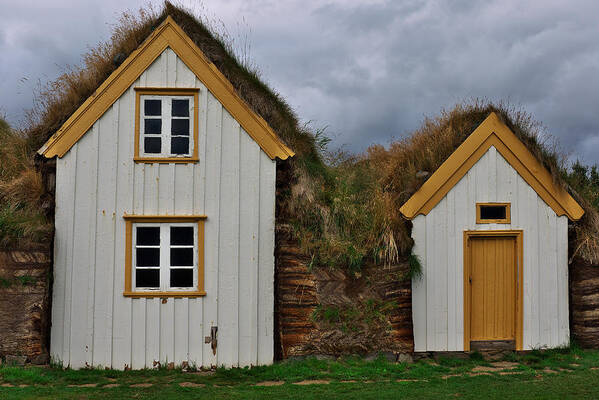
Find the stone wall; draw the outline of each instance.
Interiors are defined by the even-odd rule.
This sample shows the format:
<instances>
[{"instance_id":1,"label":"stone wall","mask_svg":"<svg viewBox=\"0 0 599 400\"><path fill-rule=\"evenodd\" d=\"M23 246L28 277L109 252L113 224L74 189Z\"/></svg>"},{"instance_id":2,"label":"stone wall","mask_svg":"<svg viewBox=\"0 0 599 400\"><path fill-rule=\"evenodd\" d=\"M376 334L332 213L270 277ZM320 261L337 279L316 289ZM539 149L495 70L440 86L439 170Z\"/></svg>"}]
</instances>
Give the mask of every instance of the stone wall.
<instances>
[{"instance_id":1,"label":"stone wall","mask_svg":"<svg viewBox=\"0 0 599 400\"><path fill-rule=\"evenodd\" d=\"M391 267L368 266L358 273L352 275L340 269L309 268L310 258L304 255L290 236L288 227L278 224L277 232L275 295L275 353L279 359L297 356L314 355L330 355L335 356L352 354L397 353L413 352L413 338L411 312L411 282L406 278L408 271L407 263Z\"/></svg>"},{"instance_id":2,"label":"stone wall","mask_svg":"<svg viewBox=\"0 0 599 400\"><path fill-rule=\"evenodd\" d=\"M41 364L48 362L50 310L51 257L48 249L39 249L37 250L24 250L0 251L0 357L5 358L9 356L20 356L30 362Z\"/></svg>"},{"instance_id":3,"label":"stone wall","mask_svg":"<svg viewBox=\"0 0 599 400\"><path fill-rule=\"evenodd\" d=\"M570 325L571 337L581 346L587 348L599 348L599 266L586 263L580 259L576 259L570 266L569 274L570 298Z\"/></svg>"}]
</instances>

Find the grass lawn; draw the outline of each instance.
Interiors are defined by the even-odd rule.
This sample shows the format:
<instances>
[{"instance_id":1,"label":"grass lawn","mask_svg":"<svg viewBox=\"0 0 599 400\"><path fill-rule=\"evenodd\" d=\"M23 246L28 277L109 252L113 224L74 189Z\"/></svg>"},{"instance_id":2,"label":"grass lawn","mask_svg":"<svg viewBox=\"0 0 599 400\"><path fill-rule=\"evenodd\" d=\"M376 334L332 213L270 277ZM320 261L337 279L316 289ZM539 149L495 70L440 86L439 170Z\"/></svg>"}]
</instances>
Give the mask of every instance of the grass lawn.
<instances>
[{"instance_id":1,"label":"grass lawn","mask_svg":"<svg viewBox=\"0 0 599 400\"><path fill-rule=\"evenodd\" d=\"M425 360L410 364L388 362L382 359L369 362L356 358L350 358L334 361L308 360L283 362L267 367L191 372L164 369L135 371L91 370L74 371L48 367L0 367L0 399L101 399L108 398L170 399L193 398L228 399L254 399L270 397L281 399L341 398L346 399L380 399L403 398L436 399L440 398L489 399L530 399L599 398L599 351L585 351L575 348L540 352L536 351L522 355L510 354L500 361L486 361L476 354L467 359L441 358L437 361Z\"/></svg>"}]
</instances>

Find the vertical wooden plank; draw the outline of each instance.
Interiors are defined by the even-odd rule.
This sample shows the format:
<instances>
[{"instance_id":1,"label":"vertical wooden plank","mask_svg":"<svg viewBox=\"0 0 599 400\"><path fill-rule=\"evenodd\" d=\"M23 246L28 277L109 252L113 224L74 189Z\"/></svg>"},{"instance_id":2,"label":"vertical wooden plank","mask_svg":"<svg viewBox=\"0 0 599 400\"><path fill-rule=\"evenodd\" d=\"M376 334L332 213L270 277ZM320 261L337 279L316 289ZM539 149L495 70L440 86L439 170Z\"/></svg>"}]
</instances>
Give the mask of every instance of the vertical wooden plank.
<instances>
[{"instance_id":1,"label":"vertical wooden plank","mask_svg":"<svg viewBox=\"0 0 599 400\"><path fill-rule=\"evenodd\" d=\"M539 278L539 252L538 213L534 208L538 195L522 179L522 183L525 205L526 225L525 232L529 233L523 240L528 243L525 250L524 273L525 282L524 293L525 291L524 299L529 301L529 313L524 312L524 325L529 324L529 348L538 347L539 343L539 288L538 284Z\"/></svg>"},{"instance_id":2,"label":"vertical wooden plank","mask_svg":"<svg viewBox=\"0 0 599 400\"><path fill-rule=\"evenodd\" d=\"M472 167L467 174L467 189L468 193L467 216L467 225L468 229L477 229L478 225L475 224L476 220L476 212L475 203L480 201L477 195L477 168ZM476 167L479 164L475 164Z\"/></svg>"},{"instance_id":3,"label":"vertical wooden plank","mask_svg":"<svg viewBox=\"0 0 599 400\"><path fill-rule=\"evenodd\" d=\"M498 173L497 162L497 157L498 159L496 148L493 146L491 146L488 151L488 197L488 201L493 202L497 201L497 177Z\"/></svg>"},{"instance_id":4,"label":"vertical wooden plank","mask_svg":"<svg viewBox=\"0 0 599 400\"><path fill-rule=\"evenodd\" d=\"M151 368L155 367L157 363L161 361L160 357L161 339L160 341L161 323L161 306L159 298L146 299L145 306L146 304L146 323L145 346L145 361L146 367Z\"/></svg>"},{"instance_id":5,"label":"vertical wooden plank","mask_svg":"<svg viewBox=\"0 0 599 400\"><path fill-rule=\"evenodd\" d=\"M411 252L418 257L420 261L422 269L422 277L412 279L412 312L413 322L414 350L417 352L426 351L427 347L427 299L426 284L427 278L426 223L426 216L422 215L418 215L412 222L413 223L412 236L414 240L414 246Z\"/></svg>"},{"instance_id":6,"label":"vertical wooden plank","mask_svg":"<svg viewBox=\"0 0 599 400\"><path fill-rule=\"evenodd\" d=\"M545 232L545 239L542 244L543 248L543 259L541 263L543 270L541 274L542 284L541 290L543 298L542 304L544 317L544 343L549 347L554 347L558 345L558 310L559 306L558 299L559 294L558 281L558 269L557 262L558 258L557 227L557 217L554 211L539 198L539 206L543 211L543 223L539 226L539 230Z\"/></svg>"},{"instance_id":7,"label":"vertical wooden plank","mask_svg":"<svg viewBox=\"0 0 599 400\"><path fill-rule=\"evenodd\" d=\"M190 70L180 58L176 57L175 53L176 61L176 77L175 86L178 87L186 88L190 87L194 87L195 82L196 78L194 73Z\"/></svg>"},{"instance_id":8,"label":"vertical wooden plank","mask_svg":"<svg viewBox=\"0 0 599 400\"><path fill-rule=\"evenodd\" d=\"M567 345L569 342L569 312L568 283L568 220L566 216L560 216L557 221L557 242L556 246L558 251L557 260L558 304L558 319L559 323L558 330L558 345Z\"/></svg>"},{"instance_id":9,"label":"vertical wooden plank","mask_svg":"<svg viewBox=\"0 0 599 400\"><path fill-rule=\"evenodd\" d=\"M210 336L211 326L218 326L218 282L220 210L220 172L222 145L222 105L208 92L207 111L207 128L205 168L205 207L207 218L205 225L205 283L206 295L203 302L203 336ZM204 344L203 353L203 366L208 367L217 364L217 359L213 352L210 344Z\"/></svg>"},{"instance_id":10,"label":"vertical wooden plank","mask_svg":"<svg viewBox=\"0 0 599 400\"><path fill-rule=\"evenodd\" d=\"M459 294L455 292L455 277L461 275L459 266L463 263L456 261L456 239L455 222L457 214L456 201L456 194L460 203L464 197L460 197L462 185L461 181L446 195L447 203L447 213L446 240L447 246L446 269L446 279L444 283L446 288L447 296L446 308L447 316L447 350L452 351L457 350L457 326L460 322L456 319L456 300Z\"/></svg>"},{"instance_id":11,"label":"vertical wooden plank","mask_svg":"<svg viewBox=\"0 0 599 400\"><path fill-rule=\"evenodd\" d=\"M238 296L240 300L238 305L239 309L239 367L257 365L257 324L258 268L259 216L260 197L259 188L260 154L261 150L257 143L242 129L241 136L240 167L240 204L239 239L239 287Z\"/></svg>"},{"instance_id":12,"label":"vertical wooden plank","mask_svg":"<svg viewBox=\"0 0 599 400\"><path fill-rule=\"evenodd\" d=\"M444 197L434 210L437 228L434 235L436 244L435 255L435 288L436 292L435 309L435 350L440 351L447 351L448 329L448 314L447 307L448 303L447 290L447 280L448 276L447 267L447 249L448 245L447 230L447 222L448 208L447 197Z\"/></svg>"},{"instance_id":13,"label":"vertical wooden plank","mask_svg":"<svg viewBox=\"0 0 599 400\"><path fill-rule=\"evenodd\" d=\"M74 214L75 179L76 152L69 152L61 159L57 160L55 225L56 231L54 246L54 266L53 297L51 337L50 351L52 359L66 367L69 363L68 354L68 345L65 341L66 311L65 307L67 299L66 289L67 273L69 266L69 260L68 256L70 244L72 244L72 230Z\"/></svg>"},{"instance_id":14,"label":"vertical wooden plank","mask_svg":"<svg viewBox=\"0 0 599 400\"><path fill-rule=\"evenodd\" d=\"M240 205L239 186L240 129L239 125L228 112L223 112L222 147L220 203L223 211L220 215L219 256L219 305L218 309L219 331L219 349L218 364L229 367L238 366L238 316L239 252L239 209Z\"/></svg>"},{"instance_id":15,"label":"vertical wooden plank","mask_svg":"<svg viewBox=\"0 0 599 400\"><path fill-rule=\"evenodd\" d=\"M166 63L166 79L165 86L170 88L175 87L177 79L177 70L178 58L173 50L169 48L165 49Z\"/></svg>"},{"instance_id":16,"label":"vertical wooden plank","mask_svg":"<svg viewBox=\"0 0 599 400\"><path fill-rule=\"evenodd\" d=\"M86 341L88 348L86 362L86 366L93 366L94 320L95 309L94 305L95 293L95 278L97 265L95 264L96 236L98 178L98 164L99 158L98 154L99 148L99 139L98 124L93 125L90 139L92 143L89 156L90 160L91 176L93 192L89 193L91 197L89 216L88 239L88 244L87 265L89 269L88 275L87 310L87 337Z\"/></svg>"},{"instance_id":17,"label":"vertical wooden plank","mask_svg":"<svg viewBox=\"0 0 599 400\"><path fill-rule=\"evenodd\" d=\"M112 367L112 336L114 256L116 205L116 170L118 147L118 138L115 134L115 108L111 107L98 122L99 126L98 175L97 211L96 255L95 264L99 267L96 268L95 285L94 344L93 365L99 367Z\"/></svg>"},{"instance_id":18,"label":"vertical wooden plank","mask_svg":"<svg viewBox=\"0 0 599 400\"><path fill-rule=\"evenodd\" d=\"M274 325L273 319L274 307L274 251L275 209L275 195L276 163L263 152L260 152L260 220L259 243L259 270L258 274L259 282L258 290L259 294L258 303L258 365L272 364L274 353L274 343L273 339Z\"/></svg>"},{"instance_id":19,"label":"vertical wooden plank","mask_svg":"<svg viewBox=\"0 0 599 400\"><path fill-rule=\"evenodd\" d=\"M435 223L436 217L436 213L431 212L426 217L426 271L426 291L429 296L427 297L426 308L426 329L427 337L426 341L427 345L427 351L432 351L436 350L435 330L436 328L435 320L436 316L436 296L430 295L437 292L435 287L437 270L435 255L436 248L435 237L435 232L436 228Z\"/></svg>"},{"instance_id":20,"label":"vertical wooden plank","mask_svg":"<svg viewBox=\"0 0 599 400\"><path fill-rule=\"evenodd\" d=\"M184 362L188 362L189 326L189 300L186 298L178 298L176 299L169 299L169 301L173 301L174 305L174 356L173 360L178 367Z\"/></svg>"},{"instance_id":21,"label":"vertical wooden plank","mask_svg":"<svg viewBox=\"0 0 599 400\"><path fill-rule=\"evenodd\" d=\"M91 153L97 154L97 144L96 137L90 132L77 143L75 172L76 170L75 189L73 236L72 269L72 289L70 336L70 367L77 369L85 367L92 350L92 343L88 341L88 317L92 318L88 313L88 297L89 274L94 268L90 268L89 261L90 248L95 241L89 242L91 220L95 221L95 202L96 182L94 172L96 168L95 157Z\"/></svg>"},{"instance_id":22,"label":"vertical wooden plank","mask_svg":"<svg viewBox=\"0 0 599 400\"><path fill-rule=\"evenodd\" d=\"M449 225L449 229L453 229L454 234L453 240L448 243L452 244L455 252L453 259L454 267L450 270L451 276L449 280L452 282L454 289L454 298L453 302L454 306L455 332L454 345L453 349L457 351L463 351L464 347L464 312L464 300L465 296L463 291L464 261L463 249L464 243L463 233L468 227L468 215L475 202L471 197L468 190L468 176L464 176L455 188L454 201L455 214L453 226Z\"/></svg>"},{"instance_id":23,"label":"vertical wooden plank","mask_svg":"<svg viewBox=\"0 0 599 400\"><path fill-rule=\"evenodd\" d=\"M132 362L132 300L123 296L123 292L125 284L125 222L122 215L132 213L134 208L134 187L135 183L134 176L135 167L132 161L134 154L134 136L131 132L131 128L134 124L135 108L135 92L131 89L122 95L115 105L118 111L118 124L116 124L116 131L118 138L118 145L116 170L117 176L115 226L115 251L113 299L113 356L113 367L117 369L124 369L131 368Z\"/></svg>"},{"instance_id":24,"label":"vertical wooden plank","mask_svg":"<svg viewBox=\"0 0 599 400\"><path fill-rule=\"evenodd\" d=\"M68 208L69 218L69 224L67 232L66 255L65 293L64 304L65 312L64 316L63 341L63 362L70 367L72 350L71 345L71 330L72 312L71 305L73 300L72 297L73 261L74 239L75 213L77 176L76 172L78 144L75 144L71 150L73 161L72 167L75 169L71 183L73 187L72 191L73 193L69 200Z\"/></svg>"}]
</instances>

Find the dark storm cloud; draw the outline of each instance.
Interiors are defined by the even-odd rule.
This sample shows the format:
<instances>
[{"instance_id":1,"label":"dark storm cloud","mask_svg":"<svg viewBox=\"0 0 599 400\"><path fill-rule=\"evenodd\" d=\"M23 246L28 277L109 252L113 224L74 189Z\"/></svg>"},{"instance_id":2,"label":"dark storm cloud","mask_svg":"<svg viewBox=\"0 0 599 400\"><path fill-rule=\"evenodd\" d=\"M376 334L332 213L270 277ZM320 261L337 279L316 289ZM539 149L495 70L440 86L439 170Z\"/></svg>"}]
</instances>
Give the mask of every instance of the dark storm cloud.
<instances>
[{"instance_id":1,"label":"dark storm cloud","mask_svg":"<svg viewBox=\"0 0 599 400\"><path fill-rule=\"evenodd\" d=\"M222 20L240 53L244 54L244 38L249 35L251 47L249 54L261 71L265 80L285 97L303 120L310 120L317 127L327 126L336 145L347 144L352 150L363 150L372 142L385 143L418 127L425 115L435 115L443 108L472 97L507 100L534 114L575 158L579 156L590 162L599 162L599 25L595 22L599 4L592 1L549 1L523 2L515 0L478 1L436 1L416 0L394 1L351 0L309 1L234 0L229 2L205 1L203 6L191 1L183 2L214 20ZM31 100L31 81L55 77L60 71L57 65L77 63L86 46L108 38L108 26L125 7L136 8L141 4L134 0L100 2L47 2L44 10L32 11L31 4L0 1L2 14L15 16L0 28L0 51L10 59L0 67L0 107L14 122ZM17 83L25 75L28 83Z\"/></svg>"}]
</instances>

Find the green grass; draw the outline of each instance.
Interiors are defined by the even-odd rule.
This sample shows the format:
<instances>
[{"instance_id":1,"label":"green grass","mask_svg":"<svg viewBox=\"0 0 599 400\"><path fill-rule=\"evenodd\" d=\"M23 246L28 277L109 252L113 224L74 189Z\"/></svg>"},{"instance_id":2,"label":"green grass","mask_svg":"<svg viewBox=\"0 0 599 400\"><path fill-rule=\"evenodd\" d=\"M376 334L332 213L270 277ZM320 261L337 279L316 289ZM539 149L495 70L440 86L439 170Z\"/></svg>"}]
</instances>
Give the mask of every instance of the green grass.
<instances>
[{"instance_id":1,"label":"green grass","mask_svg":"<svg viewBox=\"0 0 599 400\"><path fill-rule=\"evenodd\" d=\"M411 364L389 363L382 358L368 362L354 356L335 361L325 361L312 358L306 360L282 362L271 366L239 369L219 369L213 373L198 373L161 369L157 370L123 371L92 369L78 371L48 367L0 367L0 399L84 398L89 399L106 398L179 399L183 397L222 399L248 399L272 397L287 399L337 398L352 399L416 398L423 399L451 398L458 397L467 399L490 398L530 399L599 398L599 351L585 351L574 348L546 351L535 351L524 354L509 354L503 359L517 364L503 370L475 353L466 359L440 357L437 361L425 360ZM292 383L306 380L325 380L330 383L301 386ZM262 387L254 384L265 381L284 381L282 386ZM181 382L192 382L204 387L180 387ZM129 386L137 383L151 383L152 387L142 388ZM97 383L97 387L68 386ZM106 384L119 384L118 388L105 388ZM481 374L480 368L497 368ZM507 375L501 373L509 370L512 374ZM13 387L2 387L8 383Z\"/></svg>"}]
</instances>

